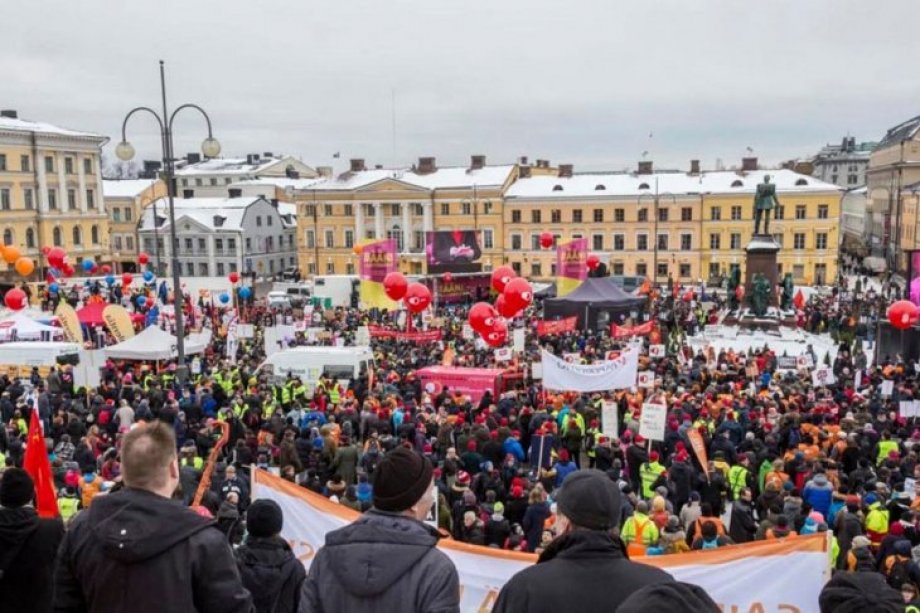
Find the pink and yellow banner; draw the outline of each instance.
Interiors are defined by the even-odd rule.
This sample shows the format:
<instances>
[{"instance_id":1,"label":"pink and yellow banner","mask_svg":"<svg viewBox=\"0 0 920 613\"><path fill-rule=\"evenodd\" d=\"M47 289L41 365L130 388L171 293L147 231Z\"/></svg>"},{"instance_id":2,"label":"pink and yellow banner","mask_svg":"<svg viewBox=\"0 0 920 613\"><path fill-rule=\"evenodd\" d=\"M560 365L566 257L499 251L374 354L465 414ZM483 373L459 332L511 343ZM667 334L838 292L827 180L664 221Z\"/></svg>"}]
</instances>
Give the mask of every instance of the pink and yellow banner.
<instances>
[{"instance_id":1,"label":"pink and yellow banner","mask_svg":"<svg viewBox=\"0 0 920 613\"><path fill-rule=\"evenodd\" d=\"M385 239L366 242L361 245L359 257L360 300L365 308L382 308L393 309L398 305L386 296L383 286L383 282L388 273L398 270L398 264L397 245L395 239Z\"/></svg>"},{"instance_id":2,"label":"pink and yellow banner","mask_svg":"<svg viewBox=\"0 0 920 613\"><path fill-rule=\"evenodd\" d=\"M586 238L579 238L566 243L562 243L557 246L557 260L556 264L557 276L557 297L562 297L574 290L587 278L587 248L588 244Z\"/></svg>"}]
</instances>

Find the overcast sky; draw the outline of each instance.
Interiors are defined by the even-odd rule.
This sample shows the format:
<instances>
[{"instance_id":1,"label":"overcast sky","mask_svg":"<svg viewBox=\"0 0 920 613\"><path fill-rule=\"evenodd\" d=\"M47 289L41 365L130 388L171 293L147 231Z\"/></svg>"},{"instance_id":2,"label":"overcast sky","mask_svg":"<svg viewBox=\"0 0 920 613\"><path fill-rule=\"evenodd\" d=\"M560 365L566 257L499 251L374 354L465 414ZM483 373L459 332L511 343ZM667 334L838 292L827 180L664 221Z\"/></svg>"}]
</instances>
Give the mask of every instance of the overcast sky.
<instances>
[{"instance_id":1,"label":"overcast sky","mask_svg":"<svg viewBox=\"0 0 920 613\"><path fill-rule=\"evenodd\" d=\"M700 158L708 169L719 159L735 165L749 146L767 164L807 155L849 133L861 140L878 140L887 128L920 113L920 84L911 69L920 5L916 0L886 0L884 7L862 0L774 0L759 3L735 0L313 0L309 1L241 0L7 0L0 11L0 107L19 109L20 116L103 133L117 142L125 111L142 104L160 107L157 59L166 59L170 103L197 102L208 110L226 155L271 151L293 153L311 164L344 166L348 157L364 157L368 164L409 164L419 156L435 155L441 165L468 163L470 154L487 154L489 162L509 162L522 155L576 164L576 170L632 168L645 150L658 167L687 167L689 158ZM191 113L176 121L176 151L197 151L205 132L203 122ZM143 158L160 157L152 120L132 120L128 133Z\"/></svg>"}]
</instances>

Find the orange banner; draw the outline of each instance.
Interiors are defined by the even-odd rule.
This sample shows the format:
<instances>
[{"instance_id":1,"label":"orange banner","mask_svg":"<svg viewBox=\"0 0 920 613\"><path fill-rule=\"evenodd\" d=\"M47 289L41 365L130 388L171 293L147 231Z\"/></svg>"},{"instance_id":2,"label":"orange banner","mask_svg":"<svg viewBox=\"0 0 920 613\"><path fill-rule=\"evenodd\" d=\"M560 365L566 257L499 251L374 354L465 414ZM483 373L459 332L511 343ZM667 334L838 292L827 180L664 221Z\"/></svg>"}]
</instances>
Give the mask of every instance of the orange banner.
<instances>
[{"instance_id":1,"label":"orange banner","mask_svg":"<svg viewBox=\"0 0 920 613\"><path fill-rule=\"evenodd\" d=\"M655 326L655 321L650 321L640 325L628 327L622 327L615 324L611 324L611 336L614 338L626 338L634 336L642 336L650 334Z\"/></svg>"},{"instance_id":2,"label":"orange banner","mask_svg":"<svg viewBox=\"0 0 920 613\"><path fill-rule=\"evenodd\" d=\"M687 431L687 435L693 450L708 478L709 474L707 450L702 436L697 429L692 428Z\"/></svg>"}]
</instances>

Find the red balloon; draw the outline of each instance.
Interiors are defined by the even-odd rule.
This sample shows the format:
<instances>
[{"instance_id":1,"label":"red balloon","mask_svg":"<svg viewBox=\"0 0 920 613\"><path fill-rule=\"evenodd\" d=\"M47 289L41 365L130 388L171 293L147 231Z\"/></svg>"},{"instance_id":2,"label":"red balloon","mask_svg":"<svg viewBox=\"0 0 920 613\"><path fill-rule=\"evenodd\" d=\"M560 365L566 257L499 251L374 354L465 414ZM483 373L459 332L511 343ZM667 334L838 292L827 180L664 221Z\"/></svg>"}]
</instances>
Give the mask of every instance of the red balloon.
<instances>
[{"instance_id":1,"label":"red balloon","mask_svg":"<svg viewBox=\"0 0 920 613\"><path fill-rule=\"evenodd\" d=\"M111 266L107 264L106 264L101 267L102 274L110 274L112 270Z\"/></svg>"},{"instance_id":2,"label":"red balloon","mask_svg":"<svg viewBox=\"0 0 920 613\"><path fill-rule=\"evenodd\" d=\"M692 291L688 291L682 297L683 301L688 303L692 301L693 299L693 293Z\"/></svg>"},{"instance_id":3,"label":"red balloon","mask_svg":"<svg viewBox=\"0 0 920 613\"><path fill-rule=\"evenodd\" d=\"M741 300L745 294L745 289L743 285L738 285L735 291L735 295L738 300Z\"/></svg>"},{"instance_id":4,"label":"red balloon","mask_svg":"<svg viewBox=\"0 0 920 613\"><path fill-rule=\"evenodd\" d=\"M493 328L482 335L487 344L493 347L498 347L503 345L506 343L508 335L508 330L507 325L503 319L496 319L492 327Z\"/></svg>"},{"instance_id":5,"label":"red balloon","mask_svg":"<svg viewBox=\"0 0 920 613\"><path fill-rule=\"evenodd\" d=\"M47 258L50 265L55 268L63 269L64 265L64 260L66 256L66 252L60 247L52 247L47 254Z\"/></svg>"},{"instance_id":6,"label":"red balloon","mask_svg":"<svg viewBox=\"0 0 920 613\"><path fill-rule=\"evenodd\" d=\"M889 321L894 328L901 330L909 329L917 319L919 314L917 308L913 303L907 300L902 300L894 303L888 308L888 315Z\"/></svg>"},{"instance_id":7,"label":"red balloon","mask_svg":"<svg viewBox=\"0 0 920 613\"><path fill-rule=\"evenodd\" d=\"M43 248L42 246L41 253L46 256L47 256L51 250L51 247L49 246L44 246Z\"/></svg>"},{"instance_id":8,"label":"red balloon","mask_svg":"<svg viewBox=\"0 0 920 613\"><path fill-rule=\"evenodd\" d=\"M500 294L497 298L495 304L495 308L500 315L507 318L512 318L517 314L518 310L512 308L510 304L506 299L504 294Z\"/></svg>"},{"instance_id":9,"label":"red balloon","mask_svg":"<svg viewBox=\"0 0 920 613\"><path fill-rule=\"evenodd\" d=\"M404 299L407 309L412 313L418 313L424 311L431 303L432 296L430 291L425 285L416 282L408 285Z\"/></svg>"},{"instance_id":10,"label":"red balloon","mask_svg":"<svg viewBox=\"0 0 920 613\"><path fill-rule=\"evenodd\" d=\"M63 269L62 269L65 277L69 277L73 275L75 271L75 270L72 265L68 264L70 263L65 262L63 265Z\"/></svg>"},{"instance_id":11,"label":"red balloon","mask_svg":"<svg viewBox=\"0 0 920 613\"><path fill-rule=\"evenodd\" d=\"M529 306L533 300L533 294L532 287L526 279L516 277L507 283L504 290L503 295L508 306L515 313Z\"/></svg>"},{"instance_id":12,"label":"red balloon","mask_svg":"<svg viewBox=\"0 0 920 613\"><path fill-rule=\"evenodd\" d=\"M146 265L149 261L149 256L146 252L141 252L138 256L138 262L142 265Z\"/></svg>"},{"instance_id":13,"label":"red balloon","mask_svg":"<svg viewBox=\"0 0 920 613\"><path fill-rule=\"evenodd\" d=\"M600 260L598 256L592 254L587 256L586 260L586 264L589 270L595 270L600 264Z\"/></svg>"},{"instance_id":14,"label":"red balloon","mask_svg":"<svg viewBox=\"0 0 920 613\"><path fill-rule=\"evenodd\" d=\"M502 294L507 283L516 276L514 270L509 266L500 266L494 270L491 277L491 286L497 293Z\"/></svg>"},{"instance_id":15,"label":"red balloon","mask_svg":"<svg viewBox=\"0 0 920 613\"><path fill-rule=\"evenodd\" d=\"M5 293L4 300L6 306L12 310L17 311L25 308L28 304L28 299L26 294L21 288L12 288Z\"/></svg>"},{"instance_id":16,"label":"red balloon","mask_svg":"<svg viewBox=\"0 0 920 613\"><path fill-rule=\"evenodd\" d=\"M485 302L480 302L473 305L470 310L468 320L471 327L477 332L484 335L493 328L494 322L498 319L499 314L493 306Z\"/></svg>"},{"instance_id":17,"label":"red balloon","mask_svg":"<svg viewBox=\"0 0 920 613\"><path fill-rule=\"evenodd\" d=\"M442 276L442 280L447 283L450 283L452 280L452 274L449 272L445 272Z\"/></svg>"},{"instance_id":18,"label":"red balloon","mask_svg":"<svg viewBox=\"0 0 920 613\"><path fill-rule=\"evenodd\" d=\"M238 283L240 279L240 276L238 272L234 271L229 273L228 278L231 283L234 284Z\"/></svg>"},{"instance_id":19,"label":"red balloon","mask_svg":"<svg viewBox=\"0 0 920 613\"><path fill-rule=\"evenodd\" d=\"M385 294L392 300L397 301L402 299L406 294L408 286L408 282L403 274L399 272L391 272L386 275L383 282Z\"/></svg>"},{"instance_id":20,"label":"red balloon","mask_svg":"<svg viewBox=\"0 0 920 613\"><path fill-rule=\"evenodd\" d=\"M545 249L548 249L552 247L555 241L553 234L549 232L542 232L539 239L541 247Z\"/></svg>"},{"instance_id":21,"label":"red balloon","mask_svg":"<svg viewBox=\"0 0 920 613\"><path fill-rule=\"evenodd\" d=\"M127 287L131 285L133 281L133 277L131 273L125 272L122 276L122 286Z\"/></svg>"}]
</instances>

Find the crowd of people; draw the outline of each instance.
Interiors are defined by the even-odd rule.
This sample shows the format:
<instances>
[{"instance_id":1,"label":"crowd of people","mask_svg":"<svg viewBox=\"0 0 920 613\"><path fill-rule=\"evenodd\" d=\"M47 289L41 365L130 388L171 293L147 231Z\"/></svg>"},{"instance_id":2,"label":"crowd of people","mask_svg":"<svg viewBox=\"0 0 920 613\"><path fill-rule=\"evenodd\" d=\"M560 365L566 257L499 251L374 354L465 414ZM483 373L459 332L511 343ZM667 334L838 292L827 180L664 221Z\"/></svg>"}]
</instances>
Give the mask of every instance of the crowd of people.
<instances>
[{"instance_id":1,"label":"crowd of people","mask_svg":"<svg viewBox=\"0 0 920 613\"><path fill-rule=\"evenodd\" d=\"M641 369L655 371L655 386L588 394L545 390L530 368L543 348L591 363L637 339L615 339L605 330L536 337L539 303L513 324L529 329L525 349L508 367L521 373L520 383L474 402L446 386L425 388L414 372L427 365L496 366L494 350L463 334L467 306L436 308L442 340L420 343L375 338L373 371L347 382L322 377L311 392L294 376L276 382L257 369L265 356L264 329L294 315L254 304L246 312L256 331L227 359L220 308L202 304L215 333L196 374L181 382L175 365L107 361L98 388L77 389L67 366L28 381L0 376L0 468L0 610L114 611L119 610L245 611L396 610L455 611L459 605L456 569L433 545L446 534L462 543L537 554L540 562L505 585L495 611L565 611L604 601L611 610L638 611L672 602L672 610L719 610L704 592L630 559L830 532L835 577L822 594L822 612L842 600L887 603L885 612L920 606L920 496L920 427L898 414L900 402L920 398L918 368L894 354L871 357L877 323L889 301L862 278L843 280L830 292L813 295L796 316L796 326L834 337L837 355L813 355L814 365L827 359L837 382L815 388L808 370L782 369L772 348L694 352L681 342L664 358L641 357ZM283 538L281 509L269 500L253 500L248 474L251 466L277 471L282 478L365 514L353 526L331 533L306 574ZM43 423L61 521L39 520L29 506L31 481L21 467L33 411ZM722 300L662 292L648 308L666 339L694 333L725 311ZM333 308L322 313L323 343L352 343L360 325L396 326L399 315L375 309ZM638 434L643 403L665 403L669 412L663 440L649 441ZM613 433L602 422L602 405L616 403L619 428ZM206 471L211 483L194 513L187 510ZM216 422L228 423L229 442L211 459L221 431ZM43 577L39 592L22 590L24 576ZM694 452L688 434L693 430L703 438L706 456ZM285 345L308 344L304 334L294 334ZM150 566L145 579L129 572L138 565Z\"/></svg>"}]
</instances>

